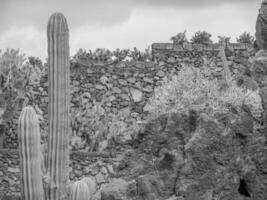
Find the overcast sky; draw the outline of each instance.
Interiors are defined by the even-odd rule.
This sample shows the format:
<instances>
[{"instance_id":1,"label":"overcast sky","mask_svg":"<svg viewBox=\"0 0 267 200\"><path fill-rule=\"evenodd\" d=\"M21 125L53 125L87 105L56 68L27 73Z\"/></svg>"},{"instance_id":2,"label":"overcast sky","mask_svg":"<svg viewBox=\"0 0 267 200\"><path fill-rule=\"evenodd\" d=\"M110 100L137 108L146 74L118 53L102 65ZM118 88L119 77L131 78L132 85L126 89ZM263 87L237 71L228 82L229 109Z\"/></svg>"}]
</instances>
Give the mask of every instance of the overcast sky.
<instances>
[{"instance_id":1,"label":"overcast sky","mask_svg":"<svg viewBox=\"0 0 267 200\"><path fill-rule=\"evenodd\" d=\"M46 28L49 17L53 12L61 12L66 16L70 31L70 51L71 55L75 54L79 48L87 49L103 48L107 48L111 50L118 48L131 48L136 47L141 50L143 50L154 42L169 42L170 37L187 29L187 37L190 38L197 31L204 30L212 34L212 38L216 43L218 35L230 36L232 42L235 42L237 37L244 32L250 32L253 36L255 33L255 24L261 0L152 0L0 0L0 49L13 48L19 48L22 53L26 53L27 56L37 56L43 59L47 57L47 43Z\"/></svg>"}]
</instances>

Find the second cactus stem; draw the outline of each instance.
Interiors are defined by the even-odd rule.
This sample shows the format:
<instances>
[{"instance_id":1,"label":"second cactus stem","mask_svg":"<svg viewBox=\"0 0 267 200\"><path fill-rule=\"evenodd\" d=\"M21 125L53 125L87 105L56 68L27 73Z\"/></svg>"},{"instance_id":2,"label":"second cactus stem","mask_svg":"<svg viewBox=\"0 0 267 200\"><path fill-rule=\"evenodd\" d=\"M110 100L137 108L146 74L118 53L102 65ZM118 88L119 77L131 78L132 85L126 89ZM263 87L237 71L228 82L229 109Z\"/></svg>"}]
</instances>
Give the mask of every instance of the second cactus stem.
<instances>
[{"instance_id":1,"label":"second cactus stem","mask_svg":"<svg viewBox=\"0 0 267 200\"><path fill-rule=\"evenodd\" d=\"M41 157L40 134L39 123L38 118L35 111L32 107L28 106L23 109L19 118L18 137L19 145L20 163L22 194L22 200L44 200L44 195L42 179L43 174L41 168L42 163Z\"/></svg>"}]
</instances>

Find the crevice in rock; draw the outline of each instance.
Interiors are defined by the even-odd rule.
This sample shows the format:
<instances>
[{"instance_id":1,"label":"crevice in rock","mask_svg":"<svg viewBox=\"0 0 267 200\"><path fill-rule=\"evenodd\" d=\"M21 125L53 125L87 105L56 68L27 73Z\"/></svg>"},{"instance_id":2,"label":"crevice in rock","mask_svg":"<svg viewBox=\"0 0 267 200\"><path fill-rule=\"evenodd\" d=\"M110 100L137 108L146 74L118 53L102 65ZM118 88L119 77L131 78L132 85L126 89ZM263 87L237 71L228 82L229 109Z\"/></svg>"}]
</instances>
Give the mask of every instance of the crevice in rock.
<instances>
[{"instance_id":1,"label":"crevice in rock","mask_svg":"<svg viewBox=\"0 0 267 200\"><path fill-rule=\"evenodd\" d=\"M158 167L159 170L169 169L170 170L172 169L172 165L175 160L175 158L171 153L167 152L165 152L163 156L163 159L159 162Z\"/></svg>"},{"instance_id":2,"label":"crevice in rock","mask_svg":"<svg viewBox=\"0 0 267 200\"><path fill-rule=\"evenodd\" d=\"M196 131L197 125L197 112L194 110L190 110L189 113L189 126L190 132L192 132Z\"/></svg>"},{"instance_id":3,"label":"crevice in rock","mask_svg":"<svg viewBox=\"0 0 267 200\"><path fill-rule=\"evenodd\" d=\"M244 179L240 179L240 182L238 190L239 194L246 197L251 197L249 192L248 189L246 182Z\"/></svg>"}]
</instances>

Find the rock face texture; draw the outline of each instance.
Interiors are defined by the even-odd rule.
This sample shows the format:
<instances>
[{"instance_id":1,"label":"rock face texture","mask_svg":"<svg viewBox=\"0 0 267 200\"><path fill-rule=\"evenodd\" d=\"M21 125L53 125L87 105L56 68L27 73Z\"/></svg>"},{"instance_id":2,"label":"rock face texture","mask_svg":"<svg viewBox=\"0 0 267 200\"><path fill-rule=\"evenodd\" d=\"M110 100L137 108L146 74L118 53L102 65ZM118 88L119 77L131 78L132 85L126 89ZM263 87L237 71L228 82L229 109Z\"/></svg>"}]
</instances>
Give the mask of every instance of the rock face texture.
<instances>
[{"instance_id":1,"label":"rock face texture","mask_svg":"<svg viewBox=\"0 0 267 200\"><path fill-rule=\"evenodd\" d=\"M261 8L260 7L256 23L256 42L259 49L266 49L267 47L267 3L266 1L262 1Z\"/></svg>"},{"instance_id":2,"label":"rock face texture","mask_svg":"<svg viewBox=\"0 0 267 200\"><path fill-rule=\"evenodd\" d=\"M227 200L244 200L248 199L261 200L267 196L267 158L266 139L259 126L245 109L240 108L236 113L219 113L212 119L203 114L192 111L187 114L173 113L163 115L146 123L143 128L129 144L121 144L111 150L110 154L90 156L84 153L71 153L70 176L71 180L79 180L86 176L90 176L95 180L97 191L92 200L164 200L168 199L191 200L199 199L204 200L222 199ZM0 179L1 183L0 187L1 193L19 195L20 191L19 184L18 156L10 152L1 152L0 161Z\"/></svg>"},{"instance_id":3,"label":"rock face texture","mask_svg":"<svg viewBox=\"0 0 267 200\"><path fill-rule=\"evenodd\" d=\"M230 200L250 199L257 200L263 199L267 196L266 173L267 159L266 155L267 151L264 145L265 140L262 134L254 129L254 122L250 115L244 110L240 110L239 113L218 114L215 119L210 119L204 115L200 115L194 112L187 114L174 113L161 116L145 125L144 130L141 132L133 143L133 149L127 151L121 159L120 163L116 171L116 175L129 181L125 184L113 186L112 183L102 189L102 196L101 200L116 199L138 199L143 200L162 199L166 199L173 196L177 199L190 200L198 199L203 200L221 199ZM122 192L120 197L110 197L106 194L114 194L121 190L125 191L128 184L133 183L134 180L135 183L131 194L137 194L133 197L126 196L126 192Z\"/></svg>"},{"instance_id":4,"label":"rock face texture","mask_svg":"<svg viewBox=\"0 0 267 200\"><path fill-rule=\"evenodd\" d=\"M105 158L100 159L100 155L91 157L77 153L71 155L71 169L70 176L71 180L78 180L85 176L91 176L95 179L98 190L92 199L97 200L161 200L166 199L193 200L197 199L204 200L222 199L227 200L244 200L248 199L261 200L267 196L267 158L266 139L259 126L245 109L240 108L236 113L219 113L212 119L203 114L192 111L187 114L174 113L163 115L146 123L143 128L130 143L117 145ZM1 155L2 169L5 169L4 173L0 173L1 189L12 194L19 194L18 163L18 157L9 153Z\"/></svg>"},{"instance_id":5,"label":"rock face texture","mask_svg":"<svg viewBox=\"0 0 267 200\"><path fill-rule=\"evenodd\" d=\"M264 122L263 122L265 127L264 131L267 137L267 95L267 52L264 50L260 50L255 56L252 62L252 70L253 76L258 85L260 89L260 93L264 110L263 118Z\"/></svg>"}]
</instances>

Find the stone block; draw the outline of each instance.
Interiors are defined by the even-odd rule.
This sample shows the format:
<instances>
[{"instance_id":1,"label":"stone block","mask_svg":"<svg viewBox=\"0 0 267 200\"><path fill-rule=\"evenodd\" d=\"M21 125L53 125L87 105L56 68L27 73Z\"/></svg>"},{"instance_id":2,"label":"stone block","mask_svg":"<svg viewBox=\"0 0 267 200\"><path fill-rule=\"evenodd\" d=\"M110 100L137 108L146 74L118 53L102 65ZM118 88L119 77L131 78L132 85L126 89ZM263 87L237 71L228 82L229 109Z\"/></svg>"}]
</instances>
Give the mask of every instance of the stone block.
<instances>
[{"instance_id":1,"label":"stone block","mask_svg":"<svg viewBox=\"0 0 267 200\"><path fill-rule=\"evenodd\" d=\"M131 87L130 92L132 96L132 98L134 102L138 102L142 101L143 97L143 92L137 89L133 88L132 89Z\"/></svg>"}]
</instances>

